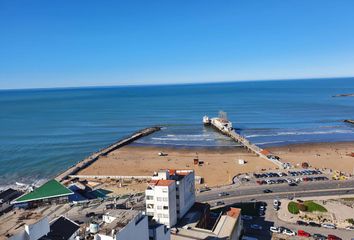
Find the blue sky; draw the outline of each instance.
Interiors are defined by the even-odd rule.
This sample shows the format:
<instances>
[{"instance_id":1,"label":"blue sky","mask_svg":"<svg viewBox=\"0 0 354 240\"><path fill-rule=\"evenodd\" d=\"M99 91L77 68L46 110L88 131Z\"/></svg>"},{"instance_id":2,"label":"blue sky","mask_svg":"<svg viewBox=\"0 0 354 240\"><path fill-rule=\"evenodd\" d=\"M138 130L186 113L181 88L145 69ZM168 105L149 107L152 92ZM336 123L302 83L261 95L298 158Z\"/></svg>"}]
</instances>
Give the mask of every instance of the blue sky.
<instances>
[{"instance_id":1,"label":"blue sky","mask_svg":"<svg viewBox=\"0 0 354 240\"><path fill-rule=\"evenodd\" d=\"M249 80L262 79L276 79L354 76L354 0L257 0L211 1L207 0L181 1L65 1L27 1L5 0L0 2L0 88L22 88L146 84Z\"/></svg>"}]
</instances>

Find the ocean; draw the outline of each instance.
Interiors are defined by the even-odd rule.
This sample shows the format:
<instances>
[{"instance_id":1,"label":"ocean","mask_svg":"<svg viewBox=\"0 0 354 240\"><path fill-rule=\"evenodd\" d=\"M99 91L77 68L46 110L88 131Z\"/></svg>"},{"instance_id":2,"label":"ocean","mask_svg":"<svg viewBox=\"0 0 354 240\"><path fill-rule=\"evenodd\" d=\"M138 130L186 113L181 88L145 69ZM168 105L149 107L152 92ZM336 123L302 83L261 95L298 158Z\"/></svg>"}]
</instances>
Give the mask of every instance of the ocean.
<instances>
[{"instance_id":1,"label":"ocean","mask_svg":"<svg viewBox=\"0 0 354 240\"><path fill-rule=\"evenodd\" d=\"M151 145L184 147L188 146L205 147L235 146L236 144L213 130L202 125L202 116L207 115L214 118L220 110L225 111L237 130L254 142L264 147L300 143L348 141L354 141L354 126L343 122L344 119L354 119L354 97L331 97L336 94L354 93L354 78L332 79L242 82L174 85L82 88L60 89L0 90L0 186L12 185L16 182L35 183L49 178L99 149L106 146L119 139L145 127L157 125L163 126L163 130L137 141L135 145Z\"/></svg>"}]
</instances>

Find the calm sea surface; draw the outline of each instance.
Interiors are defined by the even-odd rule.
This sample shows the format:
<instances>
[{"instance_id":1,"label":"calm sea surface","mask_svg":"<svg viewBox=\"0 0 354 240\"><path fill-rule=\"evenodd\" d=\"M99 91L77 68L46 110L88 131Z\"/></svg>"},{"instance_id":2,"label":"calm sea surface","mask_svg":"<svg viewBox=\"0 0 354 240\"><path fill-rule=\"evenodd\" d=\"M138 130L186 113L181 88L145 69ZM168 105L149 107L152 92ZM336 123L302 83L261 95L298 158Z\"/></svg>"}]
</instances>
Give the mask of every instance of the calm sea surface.
<instances>
[{"instance_id":1,"label":"calm sea surface","mask_svg":"<svg viewBox=\"0 0 354 240\"><path fill-rule=\"evenodd\" d=\"M32 182L49 178L93 152L139 129L154 125L162 125L166 127L162 131L140 140L136 144L180 146L234 146L234 142L210 129L204 128L201 122L203 115L216 116L219 110L225 110L236 128L252 141L264 146L311 142L354 141L354 126L343 123L343 119L354 118L354 97L331 97L335 94L354 93L354 77L345 79L331 79L287 81L271 81L211 84L156 86L64 89L0 91L0 186L8 185L16 182Z\"/></svg>"}]
</instances>

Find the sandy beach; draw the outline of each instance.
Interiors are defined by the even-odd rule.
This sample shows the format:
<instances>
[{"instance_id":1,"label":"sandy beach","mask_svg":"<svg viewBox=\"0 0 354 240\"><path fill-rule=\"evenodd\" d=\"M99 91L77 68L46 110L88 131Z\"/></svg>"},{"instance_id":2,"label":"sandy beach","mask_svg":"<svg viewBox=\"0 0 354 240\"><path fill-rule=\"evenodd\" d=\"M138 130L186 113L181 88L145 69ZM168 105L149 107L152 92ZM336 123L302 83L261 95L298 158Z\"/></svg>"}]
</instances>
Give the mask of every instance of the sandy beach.
<instances>
[{"instance_id":1,"label":"sandy beach","mask_svg":"<svg viewBox=\"0 0 354 240\"><path fill-rule=\"evenodd\" d=\"M354 174L354 157L349 156L354 150L354 142L342 142L338 143L322 143L300 144L290 145L282 147L275 147L269 148L273 153L281 157L284 162L289 162L295 165L301 165L302 162L308 162L312 167L319 168L326 168L334 170L338 170L350 174Z\"/></svg>"},{"instance_id":2,"label":"sandy beach","mask_svg":"<svg viewBox=\"0 0 354 240\"><path fill-rule=\"evenodd\" d=\"M159 169L164 169L168 168L177 169L194 169L197 176L203 177L207 186L214 186L230 184L234 176L241 173L258 172L263 170L276 169L277 166L266 160L260 158L242 148L237 147L233 148L206 148L202 149L186 148L172 148L132 146L127 146L110 153L107 157L102 157L90 166L79 172L79 175L98 175L149 176ZM290 145L282 147L277 147L269 148L273 153L281 157L284 162L288 162L297 165L307 161L312 167L319 168L328 168L345 172L350 174L354 169L354 157L348 156L348 154L354 151L354 142L348 142L346 143L321 143ZM193 160L196 156L205 163L200 166L193 164ZM241 165L238 163L239 158L245 160L247 164ZM169 154L166 156L157 156L160 151Z\"/></svg>"},{"instance_id":3,"label":"sandy beach","mask_svg":"<svg viewBox=\"0 0 354 240\"><path fill-rule=\"evenodd\" d=\"M120 175L129 176L133 175L146 176L150 176L156 171L160 169L194 169L197 176L203 177L205 182L208 186L214 186L227 184L231 183L233 177L239 173L245 173L253 171L260 171L263 169L275 169L277 166L267 160L263 160L239 147L231 148L212 148L208 149L180 148L141 147L135 146L126 146L111 153L107 156L101 158L89 167L78 173L81 175ZM196 156L204 163L200 166L193 164L193 160ZM244 159L247 163L243 165L238 164L239 159ZM157 156L160 151L169 154L166 156Z\"/></svg>"}]
</instances>

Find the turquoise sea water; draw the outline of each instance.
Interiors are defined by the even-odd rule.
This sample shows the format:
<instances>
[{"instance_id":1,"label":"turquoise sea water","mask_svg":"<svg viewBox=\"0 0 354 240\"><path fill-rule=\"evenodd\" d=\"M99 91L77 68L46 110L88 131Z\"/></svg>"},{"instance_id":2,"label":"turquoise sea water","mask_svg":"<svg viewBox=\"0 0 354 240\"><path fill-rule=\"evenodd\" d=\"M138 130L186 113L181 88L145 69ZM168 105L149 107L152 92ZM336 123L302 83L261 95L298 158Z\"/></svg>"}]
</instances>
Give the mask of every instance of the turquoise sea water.
<instances>
[{"instance_id":1,"label":"turquoise sea water","mask_svg":"<svg viewBox=\"0 0 354 240\"><path fill-rule=\"evenodd\" d=\"M225 110L236 128L252 141L263 146L269 146L309 142L354 141L354 126L343 122L343 119L354 118L354 97L331 97L335 94L354 93L354 77L344 79L330 79L248 82L208 84L156 86L57 89L0 91L0 185L12 184L16 181L23 182L32 182L42 179L47 179L93 152L139 129L154 125L164 125L163 130L140 140L135 144L146 145L201 146L232 146L236 143L208 128L204 128L201 122L203 115L216 116L219 110Z\"/></svg>"}]
</instances>

